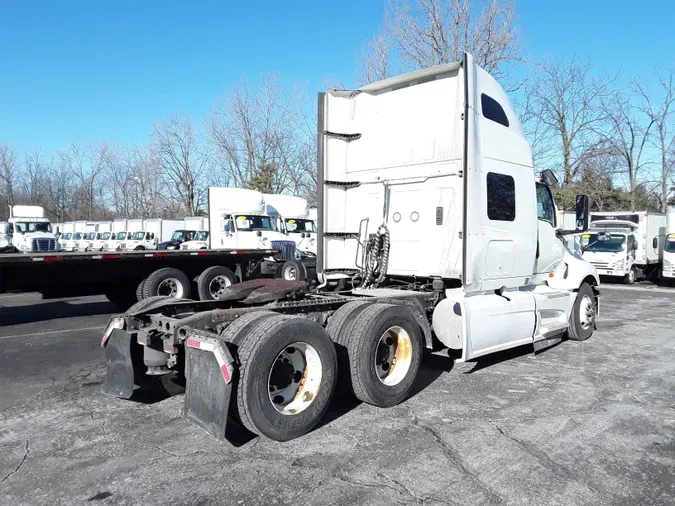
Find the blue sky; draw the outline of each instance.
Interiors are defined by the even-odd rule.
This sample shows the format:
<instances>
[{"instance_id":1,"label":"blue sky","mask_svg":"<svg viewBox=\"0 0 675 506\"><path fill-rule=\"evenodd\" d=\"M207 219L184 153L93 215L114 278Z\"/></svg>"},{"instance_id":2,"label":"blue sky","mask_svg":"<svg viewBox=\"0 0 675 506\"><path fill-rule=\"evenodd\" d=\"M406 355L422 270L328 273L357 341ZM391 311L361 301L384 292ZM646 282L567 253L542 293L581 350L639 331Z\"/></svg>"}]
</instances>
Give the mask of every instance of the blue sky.
<instances>
[{"instance_id":1,"label":"blue sky","mask_svg":"<svg viewBox=\"0 0 675 506\"><path fill-rule=\"evenodd\" d=\"M246 76L254 80L264 73L278 72L286 82L305 84L314 92L323 88L330 77L350 82L354 78L355 58L361 43L380 28L385 0L344 0L337 2L290 0L227 1L115 0L3 0L0 5L0 143L7 143L21 151L37 148L50 151L65 147L69 141L98 141L105 138L127 144L144 142L151 124L176 112L202 119L216 98L224 93L229 85ZM621 68L625 76L639 75L648 82L655 66L675 66L675 31L671 25L675 17L675 2L670 0L616 1L592 0L516 0L523 44L532 58L574 54L594 60L597 69L615 71Z\"/></svg>"}]
</instances>

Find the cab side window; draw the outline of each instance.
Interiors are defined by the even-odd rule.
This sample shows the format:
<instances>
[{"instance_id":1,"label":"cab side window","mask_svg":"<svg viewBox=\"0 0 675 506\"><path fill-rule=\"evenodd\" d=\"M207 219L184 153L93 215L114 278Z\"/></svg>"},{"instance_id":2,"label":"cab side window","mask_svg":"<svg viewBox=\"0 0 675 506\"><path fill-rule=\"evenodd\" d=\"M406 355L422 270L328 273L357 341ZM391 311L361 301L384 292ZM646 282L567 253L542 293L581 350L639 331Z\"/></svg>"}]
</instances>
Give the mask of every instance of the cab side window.
<instances>
[{"instance_id":1,"label":"cab side window","mask_svg":"<svg viewBox=\"0 0 675 506\"><path fill-rule=\"evenodd\" d=\"M554 228L556 225L555 207L554 205L552 196L548 187L542 184L536 184L537 210L538 219L550 223Z\"/></svg>"},{"instance_id":2,"label":"cab side window","mask_svg":"<svg viewBox=\"0 0 675 506\"><path fill-rule=\"evenodd\" d=\"M223 223L224 221L223 230L227 233L234 233L234 224L231 216L227 215L223 216Z\"/></svg>"}]
</instances>

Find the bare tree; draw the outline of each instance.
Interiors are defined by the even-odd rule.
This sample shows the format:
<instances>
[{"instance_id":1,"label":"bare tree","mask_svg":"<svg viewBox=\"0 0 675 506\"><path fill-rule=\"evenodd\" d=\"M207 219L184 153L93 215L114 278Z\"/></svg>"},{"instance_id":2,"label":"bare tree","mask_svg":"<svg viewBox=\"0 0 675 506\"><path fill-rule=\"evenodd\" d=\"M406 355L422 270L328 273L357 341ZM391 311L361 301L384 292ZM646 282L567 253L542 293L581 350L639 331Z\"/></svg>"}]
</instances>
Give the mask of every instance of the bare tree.
<instances>
[{"instance_id":1,"label":"bare tree","mask_svg":"<svg viewBox=\"0 0 675 506\"><path fill-rule=\"evenodd\" d=\"M659 155L660 181L660 194L661 210L665 211L667 207L668 197L670 186L670 175L672 167L668 155L675 145L675 136L671 122L675 100L675 70L671 69L666 75L657 74L661 93L656 99L639 81L636 86L643 100L642 110L653 123L654 131L654 144L658 151Z\"/></svg>"},{"instance_id":2,"label":"bare tree","mask_svg":"<svg viewBox=\"0 0 675 506\"><path fill-rule=\"evenodd\" d=\"M300 193L306 186L306 170L304 166L306 143L309 139L315 140L315 132L308 133L306 126L306 115L300 110L301 94L299 90L282 87L278 76L270 76L263 79L259 87L253 88L249 82L244 81L234 87L224 100L217 102L208 123L212 142L216 149L220 173L211 178L225 184L231 184L242 187L263 187L277 193L287 192Z\"/></svg>"},{"instance_id":3,"label":"bare tree","mask_svg":"<svg viewBox=\"0 0 675 506\"><path fill-rule=\"evenodd\" d=\"M639 184L639 175L646 164L645 157L645 148L649 141L654 119L649 116L640 117L638 107L634 105L629 97L619 92L608 97L603 97L604 116L608 124L609 130L604 133L604 138L611 153L622 161L622 172L627 176L631 211L636 210L636 190Z\"/></svg>"},{"instance_id":4,"label":"bare tree","mask_svg":"<svg viewBox=\"0 0 675 506\"><path fill-rule=\"evenodd\" d=\"M602 142L603 136L599 134L599 130L604 124L606 117L602 107L602 99L610 93L609 87L615 78L604 77L595 79L591 76L592 66L590 62L584 63L572 58L571 61L557 60L544 62L526 90L529 96L528 113L543 125L557 148L551 152L562 154L562 161L558 166L563 176L563 185L568 185L579 175L582 168L592 157L606 153L607 145ZM548 158L553 157L549 151Z\"/></svg>"},{"instance_id":5,"label":"bare tree","mask_svg":"<svg viewBox=\"0 0 675 506\"><path fill-rule=\"evenodd\" d=\"M412 70L461 60L464 50L472 53L476 63L497 78L504 77L506 64L523 61L518 32L515 21L516 16L513 2L509 0L391 0L386 9L384 30L365 46L359 58L359 74L361 83L388 76L390 62L390 48L394 49L392 57L401 63L404 70Z\"/></svg>"},{"instance_id":6,"label":"bare tree","mask_svg":"<svg viewBox=\"0 0 675 506\"><path fill-rule=\"evenodd\" d=\"M208 158L199 142L197 133L192 122L189 117L181 118L175 114L168 120L155 125L151 137L151 145L152 155L162 172L165 182L175 194L188 215L194 215L202 205L205 193L202 182L207 166Z\"/></svg>"},{"instance_id":7,"label":"bare tree","mask_svg":"<svg viewBox=\"0 0 675 506\"><path fill-rule=\"evenodd\" d=\"M392 43L387 34L381 32L376 34L373 38L362 45L361 50L357 58L357 62L358 74L357 78L359 85L363 85L383 80L391 76Z\"/></svg>"},{"instance_id":8,"label":"bare tree","mask_svg":"<svg viewBox=\"0 0 675 506\"><path fill-rule=\"evenodd\" d=\"M2 183L0 196L6 205L12 206L15 202L14 190L15 180L18 174L18 162L16 152L8 146L4 145L0 145L0 183ZM3 208L2 215L5 210Z\"/></svg>"},{"instance_id":9,"label":"bare tree","mask_svg":"<svg viewBox=\"0 0 675 506\"><path fill-rule=\"evenodd\" d=\"M71 142L69 150L59 154L61 163L73 176L79 185L74 193L83 199L83 209L88 219L94 219L95 205L101 191L100 178L110 163L110 149L106 141L95 147L84 147Z\"/></svg>"}]
</instances>

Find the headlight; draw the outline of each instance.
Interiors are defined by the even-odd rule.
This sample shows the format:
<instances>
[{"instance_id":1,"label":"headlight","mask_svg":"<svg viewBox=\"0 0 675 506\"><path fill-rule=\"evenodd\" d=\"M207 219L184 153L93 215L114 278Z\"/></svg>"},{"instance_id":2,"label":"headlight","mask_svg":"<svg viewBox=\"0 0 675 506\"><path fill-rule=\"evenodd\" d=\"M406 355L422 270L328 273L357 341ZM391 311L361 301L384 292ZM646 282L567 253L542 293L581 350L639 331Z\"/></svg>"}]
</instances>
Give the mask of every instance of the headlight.
<instances>
[{"instance_id":1,"label":"headlight","mask_svg":"<svg viewBox=\"0 0 675 506\"><path fill-rule=\"evenodd\" d=\"M614 262L614 268L617 269L622 269L624 266L624 260L622 257Z\"/></svg>"},{"instance_id":2,"label":"headlight","mask_svg":"<svg viewBox=\"0 0 675 506\"><path fill-rule=\"evenodd\" d=\"M663 262L663 269L671 269L671 263L667 260L664 259Z\"/></svg>"},{"instance_id":3,"label":"headlight","mask_svg":"<svg viewBox=\"0 0 675 506\"><path fill-rule=\"evenodd\" d=\"M31 247L29 245L23 244L19 246L19 249L22 251L30 251L31 249Z\"/></svg>"}]
</instances>

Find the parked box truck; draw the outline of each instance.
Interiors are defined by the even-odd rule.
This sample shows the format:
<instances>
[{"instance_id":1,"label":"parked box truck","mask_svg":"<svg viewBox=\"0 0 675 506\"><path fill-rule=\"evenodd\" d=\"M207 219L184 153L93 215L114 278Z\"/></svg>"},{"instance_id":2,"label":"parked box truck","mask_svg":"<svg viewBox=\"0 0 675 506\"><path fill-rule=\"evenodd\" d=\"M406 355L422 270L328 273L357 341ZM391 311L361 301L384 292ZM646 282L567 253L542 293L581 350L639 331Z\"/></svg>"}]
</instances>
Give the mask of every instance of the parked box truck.
<instances>
[{"instance_id":1,"label":"parked box truck","mask_svg":"<svg viewBox=\"0 0 675 506\"><path fill-rule=\"evenodd\" d=\"M594 265L600 275L614 277L632 285L638 275L659 278L661 270L666 233L666 214L662 213L642 211L644 212L591 212L591 229L582 237L583 257Z\"/></svg>"}]
</instances>

